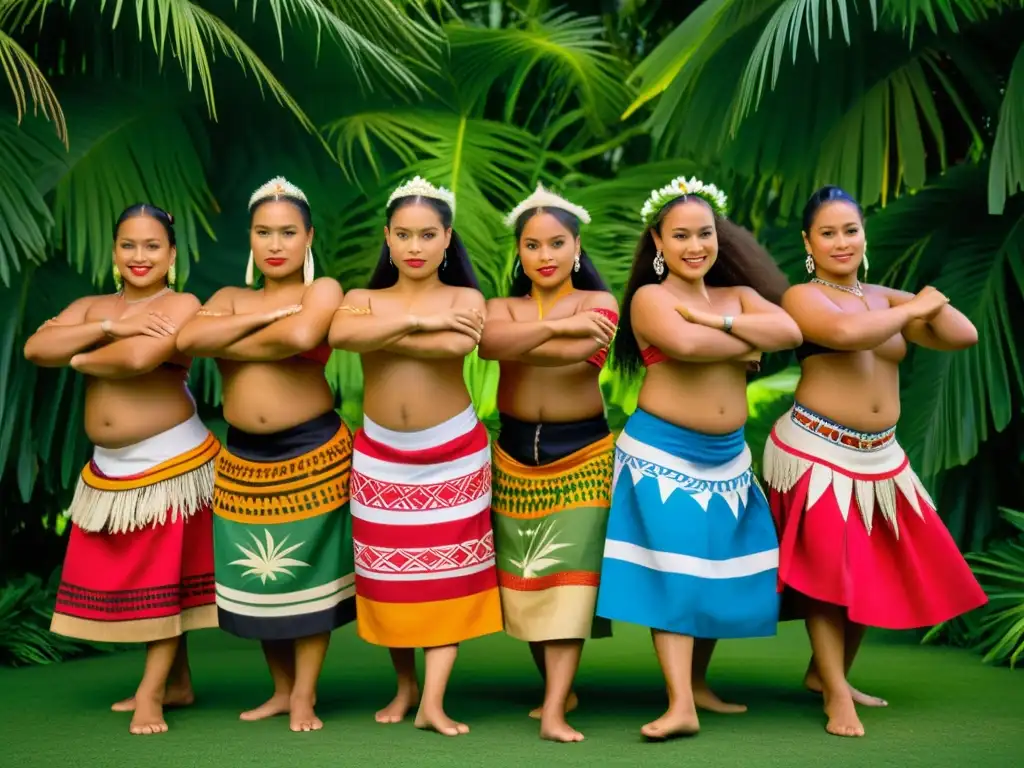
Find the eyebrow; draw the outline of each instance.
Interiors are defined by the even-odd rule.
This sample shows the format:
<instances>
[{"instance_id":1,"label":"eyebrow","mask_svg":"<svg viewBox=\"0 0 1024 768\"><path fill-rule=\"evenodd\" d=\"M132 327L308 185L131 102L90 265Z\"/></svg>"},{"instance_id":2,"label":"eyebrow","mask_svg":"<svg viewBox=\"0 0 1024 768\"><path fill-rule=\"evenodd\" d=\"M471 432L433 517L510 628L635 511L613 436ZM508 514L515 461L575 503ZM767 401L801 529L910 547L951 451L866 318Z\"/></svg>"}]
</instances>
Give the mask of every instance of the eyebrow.
<instances>
[{"instance_id":1,"label":"eyebrow","mask_svg":"<svg viewBox=\"0 0 1024 768\"><path fill-rule=\"evenodd\" d=\"M412 232L416 231L427 232L432 231L436 231L440 228L434 225L430 225L419 229L408 227L394 227L394 231Z\"/></svg>"},{"instance_id":2,"label":"eyebrow","mask_svg":"<svg viewBox=\"0 0 1024 768\"><path fill-rule=\"evenodd\" d=\"M683 227L676 227L671 231L676 232L686 232L690 231L689 228ZM712 229L712 225L706 225L699 227L700 231L704 231Z\"/></svg>"},{"instance_id":3,"label":"eyebrow","mask_svg":"<svg viewBox=\"0 0 1024 768\"><path fill-rule=\"evenodd\" d=\"M541 242L546 238L527 237L523 239L527 242ZM568 236L563 234L559 234L545 239L552 240L567 239Z\"/></svg>"},{"instance_id":4,"label":"eyebrow","mask_svg":"<svg viewBox=\"0 0 1024 768\"><path fill-rule=\"evenodd\" d=\"M851 221L839 225L835 225L827 224L818 226L821 230L825 229L840 228L854 226L860 226L860 221Z\"/></svg>"}]
</instances>

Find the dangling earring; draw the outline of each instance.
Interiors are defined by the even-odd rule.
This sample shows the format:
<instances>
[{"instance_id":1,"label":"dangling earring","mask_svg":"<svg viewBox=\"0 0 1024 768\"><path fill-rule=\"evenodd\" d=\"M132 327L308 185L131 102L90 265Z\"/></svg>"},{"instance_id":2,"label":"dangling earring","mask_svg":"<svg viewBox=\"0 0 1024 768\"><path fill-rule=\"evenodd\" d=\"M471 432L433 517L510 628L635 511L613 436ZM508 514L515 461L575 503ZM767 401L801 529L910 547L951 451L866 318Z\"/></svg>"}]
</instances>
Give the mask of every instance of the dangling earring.
<instances>
[{"instance_id":1,"label":"dangling earring","mask_svg":"<svg viewBox=\"0 0 1024 768\"><path fill-rule=\"evenodd\" d=\"M245 284L250 287L254 285L255 279L254 274L255 270L254 257L252 250L250 251L245 278Z\"/></svg>"},{"instance_id":2,"label":"dangling earring","mask_svg":"<svg viewBox=\"0 0 1024 768\"><path fill-rule=\"evenodd\" d=\"M518 276L521 266L521 261L517 258L514 265L513 273L513 277Z\"/></svg>"},{"instance_id":3,"label":"dangling earring","mask_svg":"<svg viewBox=\"0 0 1024 768\"><path fill-rule=\"evenodd\" d=\"M168 270L167 277L168 287L175 289L177 281L176 271L176 267L174 263L171 263Z\"/></svg>"},{"instance_id":4,"label":"dangling earring","mask_svg":"<svg viewBox=\"0 0 1024 768\"><path fill-rule=\"evenodd\" d=\"M314 279L314 266L312 250L310 246L307 246L303 267L303 281L306 286L310 285Z\"/></svg>"},{"instance_id":5,"label":"dangling earring","mask_svg":"<svg viewBox=\"0 0 1024 768\"><path fill-rule=\"evenodd\" d=\"M658 250L653 261L653 267L657 276L660 277L664 274L665 268L665 261L661 250Z\"/></svg>"},{"instance_id":6,"label":"dangling earring","mask_svg":"<svg viewBox=\"0 0 1024 768\"><path fill-rule=\"evenodd\" d=\"M864 277L865 281L867 280L868 270L869 266L867 249L865 245L862 261L864 269Z\"/></svg>"},{"instance_id":7,"label":"dangling earring","mask_svg":"<svg viewBox=\"0 0 1024 768\"><path fill-rule=\"evenodd\" d=\"M579 272L581 267L581 254L578 252L575 257L573 271L575 272Z\"/></svg>"},{"instance_id":8,"label":"dangling earring","mask_svg":"<svg viewBox=\"0 0 1024 768\"><path fill-rule=\"evenodd\" d=\"M113 263L112 272L114 285L119 293L123 288L123 279L121 274L117 266L116 262Z\"/></svg>"},{"instance_id":9,"label":"dangling earring","mask_svg":"<svg viewBox=\"0 0 1024 768\"><path fill-rule=\"evenodd\" d=\"M808 274L813 274L815 270L815 263L812 254L809 252L807 252L805 263L805 268Z\"/></svg>"},{"instance_id":10,"label":"dangling earring","mask_svg":"<svg viewBox=\"0 0 1024 768\"><path fill-rule=\"evenodd\" d=\"M446 268L447 260L447 256L445 253L445 255L442 262L441 267L442 270Z\"/></svg>"}]
</instances>

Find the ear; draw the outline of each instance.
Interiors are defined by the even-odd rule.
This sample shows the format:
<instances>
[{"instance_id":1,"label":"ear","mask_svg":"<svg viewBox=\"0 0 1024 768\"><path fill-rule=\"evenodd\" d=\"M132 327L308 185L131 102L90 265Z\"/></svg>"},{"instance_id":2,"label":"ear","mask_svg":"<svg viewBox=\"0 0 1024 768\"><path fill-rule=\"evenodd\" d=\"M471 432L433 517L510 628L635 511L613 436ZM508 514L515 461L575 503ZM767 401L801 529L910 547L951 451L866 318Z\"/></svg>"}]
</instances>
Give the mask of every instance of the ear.
<instances>
[{"instance_id":1,"label":"ear","mask_svg":"<svg viewBox=\"0 0 1024 768\"><path fill-rule=\"evenodd\" d=\"M581 253L581 239L579 235L574 238L574 254Z\"/></svg>"},{"instance_id":2,"label":"ear","mask_svg":"<svg viewBox=\"0 0 1024 768\"><path fill-rule=\"evenodd\" d=\"M807 233L802 231L801 233L803 242L805 247L805 253L811 251L811 245Z\"/></svg>"},{"instance_id":3,"label":"ear","mask_svg":"<svg viewBox=\"0 0 1024 768\"><path fill-rule=\"evenodd\" d=\"M662 251L664 250L664 243L656 227L652 227L650 230L653 240L657 250Z\"/></svg>"},{"instance_id":4,"label":"ear","mask_svg":"<svg viewBox=\"0 0 1024 768\"><path fill-rule=\"evenodd\" d=\"M176 261L177 250L175 245L170 247L169 265L174 265Z\"/></svg>"},{"instance_id":5,"label":"ear","mask_svg":"<svg viewBox=\"0 0 1024 768\"><path fill-rule=\"evenodd\" d=\"M384 237L387 244L389 248L391 248L389 227L385 225L383 229Z\"/></svg>"},{"instance_id":6,"label":"ear","mask_svg":"<svg viewBox=\"0 0 1024 768\"><path fill-rule=\"evenodd\" d=\"M453 228L448 228L445 232L445 242L444 247L446 251L451 243Z\"/></svg>"},{"instance_id":7,"label":"ear","mask_svg":"<svg viewBox=\"0 0 1024 768\"><path fill-rule=\"evenodd\" d=\"M307 248L311 247L314 238L315 230L313 227L310 227L307 234Z\"/></svg>"}]
</instances>

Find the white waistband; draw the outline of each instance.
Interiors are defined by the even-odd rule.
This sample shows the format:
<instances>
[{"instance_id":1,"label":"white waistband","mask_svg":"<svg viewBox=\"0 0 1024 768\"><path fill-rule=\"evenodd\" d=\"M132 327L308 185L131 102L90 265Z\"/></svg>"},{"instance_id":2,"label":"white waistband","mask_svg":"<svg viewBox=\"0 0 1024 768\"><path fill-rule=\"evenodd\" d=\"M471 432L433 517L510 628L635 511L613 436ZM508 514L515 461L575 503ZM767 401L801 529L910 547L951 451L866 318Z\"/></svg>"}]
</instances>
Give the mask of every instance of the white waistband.
<instances>
[{"instance_id":1,"label":"white waistband","mask_svg":"<svg viewBox=\"0 0 1024 768\"><path fill-rule=\"evenodd\" d=\"M853 474L862 475L885 475L894 472L904 464L907 455L899 444L894 438L886 447L872 451L860 451L804 429L792 420L792 408L775 423L774 431L777 438L785 445L810 456Z\"/></svg>"},{"instance_id":2,"label":"white waistband","mask_svg":"<svg viewBox=\"0 0 1024 768\"><path fill-rule=\"evenodd\" d=\"M100 472L109 477L125 477L141 473L199 446L206 440L209 430L195 412L189 419L163 432L129 446L113 449L94 446L93 460Z\"/></svg>"},{"instance_id":3,"label":"white waistband","mask_svg":"<svg viewBox=\"0 0 1024 768\"><path fill-rule=\"evenodd\" d=\"M363 429L367 437L375 441L399 450L413 451L427 449L447 443L471 431L479 422L472 404L463 411L438 425L421 430L408 432L392 430L377 424L364 414Z\"/></svg>"}]
</instances>

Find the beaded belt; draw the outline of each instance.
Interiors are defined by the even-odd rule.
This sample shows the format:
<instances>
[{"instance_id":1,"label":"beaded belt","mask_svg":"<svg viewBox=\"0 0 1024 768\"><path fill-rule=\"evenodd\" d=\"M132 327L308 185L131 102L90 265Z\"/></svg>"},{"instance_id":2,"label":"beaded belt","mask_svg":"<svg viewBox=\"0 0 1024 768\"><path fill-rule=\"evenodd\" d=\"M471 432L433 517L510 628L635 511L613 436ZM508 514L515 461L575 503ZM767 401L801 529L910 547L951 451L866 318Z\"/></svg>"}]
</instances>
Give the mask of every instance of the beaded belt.
<instances>
[{"instance_id":1,"label":"beaded belt","mask_svg":"<svg viewBox=\"0 0 1024 768\"><path fill-rule=\"evenodd\" d=\"M798 425L806 430L831 441L861 451L872 451L885 448L895 440L895 426L878 433L867 433L854 431L833 422L817 414L802 407L797 404L792 409L792 420Z\"/></svg>"}]
</instances>

